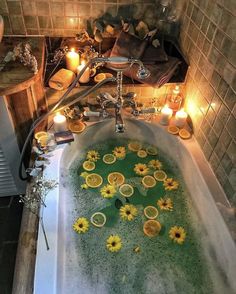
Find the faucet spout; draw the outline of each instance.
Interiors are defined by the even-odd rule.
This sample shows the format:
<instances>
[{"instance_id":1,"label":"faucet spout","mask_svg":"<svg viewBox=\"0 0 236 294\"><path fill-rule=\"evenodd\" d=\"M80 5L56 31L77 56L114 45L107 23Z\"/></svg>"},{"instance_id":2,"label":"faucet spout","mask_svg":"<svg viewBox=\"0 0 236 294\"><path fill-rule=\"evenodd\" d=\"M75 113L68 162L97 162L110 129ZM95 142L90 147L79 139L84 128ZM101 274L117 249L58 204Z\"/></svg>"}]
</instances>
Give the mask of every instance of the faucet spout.
<instances>
[{"instance_id":1,"label":"faucet spout","mask_svg":"<svg viewBox=\"0 0 236 294\"><path fill-rule=\"evenodd\" d=\"M115 108L115 131L118 133L123 133L125 130L125 125L123 121L123 119L121 115L120 109L119 108Z\"/></svg>"}]
</instances>

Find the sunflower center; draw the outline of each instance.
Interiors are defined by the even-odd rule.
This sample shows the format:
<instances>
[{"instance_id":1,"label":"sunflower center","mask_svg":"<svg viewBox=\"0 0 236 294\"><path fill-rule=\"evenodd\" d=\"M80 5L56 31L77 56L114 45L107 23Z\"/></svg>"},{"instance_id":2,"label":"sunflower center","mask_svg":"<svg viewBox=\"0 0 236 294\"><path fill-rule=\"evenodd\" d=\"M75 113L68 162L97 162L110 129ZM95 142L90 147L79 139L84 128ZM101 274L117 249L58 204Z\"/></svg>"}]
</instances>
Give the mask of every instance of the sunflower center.
<instances>
[{"instance_id":1,"label":"sunflower center","mask_svg":"<svg viewBox=\"0 0 236 294\"><path fill-rule=\"evenodd\" d=\"M83 224L79 224L79 228L83 228Z\"/></svg>"},{"instance_id":2,"label":"sunflower center","mask_svg":"<svg viewBox=\"0 0 236 294\"><path fill-rule=\"evenodd\" d=\"M142 168L140 168L141 173L143 171L145 170Z\"/></svg>"},{"instance_id":3,"label":"sunflower center","mask_svg":"<svg viewBox=\"0 0 236 294\"><path fill-rule=\"evenodd\" d=\"M180 233L175 233L175 237L177 238L181 238L179 237L181 236Z\"/></svg>"},{"instance_id":4,"label":"sunflower center","mask_svg":"<svg viewBox=\"0 0 236 294\"><path fill-rule=\"evenodd\" d=\"M126 212L127 215L130 215L131 213L128 209Z\"/></svg>"},{"instance_id":5,"label":"sunflower center","mask_svg":"<svg viewBox=\"0 0 236 294\"><path fill-rule=\"evenodd\" d=\"M110 190L107 190L106 193L109 194L111 193Z\"/></svg>"},{"instance_id":6,"label":"sunflower center","mask_svg":"<svg viewBox=\"0 0 236 294\"><path fill-rule=\"evenodd\" d=\"M162 205L164 206L167 206L167 203L165 202L164 201Z\"/></svg>"},{"instance_id":7,"label":"sunflower center","mask_svg":"<svg viewBox=\"0 0 236 294\"><path fill-rule=\"evenodd\" d=\"M114 241L110 244L114 247L116 246L116 242Z\"/></svg>"}]
</instances>

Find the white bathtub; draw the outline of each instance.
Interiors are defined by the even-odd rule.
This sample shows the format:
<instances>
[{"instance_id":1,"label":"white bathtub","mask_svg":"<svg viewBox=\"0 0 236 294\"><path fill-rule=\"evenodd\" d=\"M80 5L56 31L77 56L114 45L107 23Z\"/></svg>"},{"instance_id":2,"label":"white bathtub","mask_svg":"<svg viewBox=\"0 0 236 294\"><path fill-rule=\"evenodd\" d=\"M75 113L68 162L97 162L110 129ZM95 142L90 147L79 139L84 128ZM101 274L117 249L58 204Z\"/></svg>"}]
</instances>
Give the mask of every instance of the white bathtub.
<instances>
[{"instance_id":1,"label":"white bathtub","mask_svg":"<svg viewBox=\"0 0 236 294\"><path fill-rule=\"evenodd\" d=\"M206 230L207 240L204 244L205 255L214 263L226 282L227 286L227 293L236 293L236 246L226 225L215 203L219 202L228 207L228 203L223 192L204 157L194 138L184 141L175 136L166 133L165 129L159 125L154 123L146 123L142 121L128 119L126 122L126 133L117 135L114 131L114 120L109 120L90 126L81 134L75 137L75 141L70 144L58 146L52 153L52 157L50 157L50 162L45 171L44 176L49 179L56 179L59 183L58 187L49 193L46 198L46 207L43 212L44 218L44 222L49 244L50 250L46 250L45 242L41 227L39 228L35 273L34 294L51 294L68 293L66 289L65 272L64 266L67 247L66 244L68 237L72 239L74 234L67 231L65 226L66 212L66 208L72 201L63 189L63 174L80 155L83 154L83 150L92 144L109 138L124 137L145 141L156 146L162 150L171 158L175 161L181 172L188 190L191 191L191 196L200 218ZM100 289L87 289L81 280L81 289L76 288L74 292L70 290L70 294L85 293L105 293ZM220 286L215 289L215 293L223 293L224 289Z\"/></svg>"}]
</instances>

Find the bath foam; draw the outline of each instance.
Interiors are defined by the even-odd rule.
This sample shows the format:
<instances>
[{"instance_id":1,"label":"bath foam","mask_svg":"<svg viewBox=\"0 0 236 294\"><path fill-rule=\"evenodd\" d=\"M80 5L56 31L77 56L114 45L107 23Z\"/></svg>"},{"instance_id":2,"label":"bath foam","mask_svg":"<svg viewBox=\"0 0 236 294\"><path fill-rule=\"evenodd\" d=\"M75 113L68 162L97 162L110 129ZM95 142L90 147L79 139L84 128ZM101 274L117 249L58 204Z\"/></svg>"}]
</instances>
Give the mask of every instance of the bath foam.
<instances>
[{"instance_id":1,"label":"bath foam","mask_svg":"<svg viewBox=\"0 0 236 294\"><path fill-rule=\"evenodd\" d=\"M214 288L207 262L203 253L201 242L201 227L197 222L199 221L196 215L192 217L195 212L178 170L159 150L157 155L153 156L149 155L145 158L139 158L135 153L130 151L126 148L127 152L125 160L118 160L113 164L108 166L101 159L96 162L96 168L93 172L100 174L107 184L107 175L111 172L118 171L123 173L129 183L135 178L137 183L137 176L133 170L135 163L147 163L152 159L159 159L163 164L163 170L167 173L168 177L172 177L179 182L180 186L177 191L165 191L162 182L158 182L154 188L147 190L145 195L135 186L133 196L129 198L130 203L135 205L138 209L138 216L132 222L122 221L119 216L119 210L114 206L117 198L125 205L126 199L119 195L110 200L102 198L98 189L81 190L80 186L83 180L79 175L83 170L81 165L85 159L79 160L72 165L70 171L71 192L74 196L72 200L74 207L68 214L66 222L68 237L66 245L68 249L65 258L65 270L63 282L63 289L67 289L69 294L78 293L78 289L83 293L214 293ZM91 225L88 232L83 235L78 235L72 231L72 226L75 219L82 216L90 219L91 215L98 211L103 212L107 218L107 222L103 228L96 228ZM156 206L159 212L157 219L163 225L159 236L152 238L146 237L143 232L143 224L146 220L142 210L149 205ZM127 146L127 140L111 141L93 145L91 149L99 151L102 159L103 154L110 153L117 146ZM176 244L169 238L168 233L171 227L176 225L184 227L188 235L183 245ZM106 248L106 239L112 234L117 234L121 237L123 246L118 253L110 253ZM157 205L157 200L166 195L172 199L174 206L173 212L163 212ZM140 253L134 253L134 248L140 246Z\"/></svg>"}]
</instances>

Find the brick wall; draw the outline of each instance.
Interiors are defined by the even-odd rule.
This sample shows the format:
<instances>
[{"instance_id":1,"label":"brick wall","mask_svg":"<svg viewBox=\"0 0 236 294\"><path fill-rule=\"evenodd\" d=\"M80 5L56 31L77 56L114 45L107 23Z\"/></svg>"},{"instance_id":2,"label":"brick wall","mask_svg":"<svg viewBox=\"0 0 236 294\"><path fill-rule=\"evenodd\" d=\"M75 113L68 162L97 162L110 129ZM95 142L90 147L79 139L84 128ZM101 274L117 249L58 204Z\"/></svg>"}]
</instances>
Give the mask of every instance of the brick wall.
<instances>
[{"instance_id":1,"label":"brick wall","mask_svg":"<svg viewBox=\"0 0 236 294\"><path fill-rule=\"evenodd\" d=\"M186 107L193 121L195 135L204 153L223 188L231 204L236 206L236 0L186 0L186 4L182 19L181 40L182 49L190 61L190 68L186 84Z\"/></svg>"}]
</instances>

